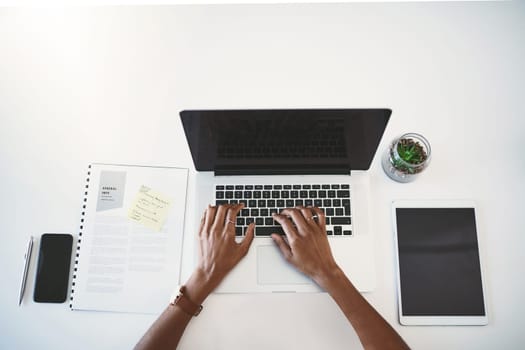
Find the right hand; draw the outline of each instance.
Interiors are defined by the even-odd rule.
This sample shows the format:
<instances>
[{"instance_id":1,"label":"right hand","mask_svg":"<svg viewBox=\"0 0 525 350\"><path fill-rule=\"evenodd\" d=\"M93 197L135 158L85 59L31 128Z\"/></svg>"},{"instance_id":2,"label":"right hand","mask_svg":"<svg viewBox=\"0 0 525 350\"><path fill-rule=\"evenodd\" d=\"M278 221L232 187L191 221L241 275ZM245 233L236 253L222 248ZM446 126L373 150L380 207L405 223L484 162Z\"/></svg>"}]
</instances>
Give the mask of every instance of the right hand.
<instances>
[{"instance_id":1,"label":"right hand","mask_svg":"<svg viewBox=\"0 0 525 350\"><path fill-rule=\"evenodd\" d=\"M285 259L299 270L321 285L324 280L337 274L340 270L332 254L329 244L326 231L326 220L324 212L318 208L314 207L304 207L300 206L295 208L289 208L285 209L279 214L274 214L273 218L282 226L286 236L287 241L280 234L272 234L272 238L278 246Z\"/></svg>"}]
</instances>

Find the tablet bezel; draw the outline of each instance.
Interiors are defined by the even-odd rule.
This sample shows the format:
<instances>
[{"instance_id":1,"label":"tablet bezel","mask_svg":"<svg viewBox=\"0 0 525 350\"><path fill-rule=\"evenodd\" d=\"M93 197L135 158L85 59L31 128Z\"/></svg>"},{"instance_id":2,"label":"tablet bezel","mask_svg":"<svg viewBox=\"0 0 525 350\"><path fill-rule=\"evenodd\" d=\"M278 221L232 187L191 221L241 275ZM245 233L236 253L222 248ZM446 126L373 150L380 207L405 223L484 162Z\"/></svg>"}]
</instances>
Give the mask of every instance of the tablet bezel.
<instances>
[{"instance_id":1,"label":"tablet bezel","mask_svg":"<svg viewBox=\"0 0 525 350\"><path fill-rule=\"evenodd\" d=\"M474 201L466 200L397 200L392 202L392 213L395 248L395 256L397 287L398 311L400 325L488 325L488 320L487 297L486 291L483 265L482 260L482 251L480 241L480 236L476 217L477 211ZM485 312L485 316L409 316L403 315L399 261L399 253L397 223L397 208L411 208L415 209L424 208L431 208L435 209L444 208L474 208L476 231L476 237L478 245L478 251L480 263L481 279L484 306Z\"/></svg>"}]
</instances>

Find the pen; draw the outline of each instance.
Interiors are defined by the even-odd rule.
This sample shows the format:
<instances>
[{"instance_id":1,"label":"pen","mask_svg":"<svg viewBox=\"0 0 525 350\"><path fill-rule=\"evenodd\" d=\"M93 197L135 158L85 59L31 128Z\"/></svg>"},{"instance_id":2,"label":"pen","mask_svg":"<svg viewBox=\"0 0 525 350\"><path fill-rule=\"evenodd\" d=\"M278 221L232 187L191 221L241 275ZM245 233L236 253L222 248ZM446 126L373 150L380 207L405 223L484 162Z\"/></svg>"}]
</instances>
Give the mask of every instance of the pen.
<instances>
[{"instance_id":1,"label":"pen","mask_svg":"<svg viewBox=\"0 0 525 350\"><path fill-rule=\"evenodd\" d=\"M22 280L19 297L19 306L20 306L23 299L28 272L29 265L31 257L33 241L33 237L31 236L29 240L29 241L26 253L24 257L25 261L25 265Z\"/></svg>"}]
</instances>

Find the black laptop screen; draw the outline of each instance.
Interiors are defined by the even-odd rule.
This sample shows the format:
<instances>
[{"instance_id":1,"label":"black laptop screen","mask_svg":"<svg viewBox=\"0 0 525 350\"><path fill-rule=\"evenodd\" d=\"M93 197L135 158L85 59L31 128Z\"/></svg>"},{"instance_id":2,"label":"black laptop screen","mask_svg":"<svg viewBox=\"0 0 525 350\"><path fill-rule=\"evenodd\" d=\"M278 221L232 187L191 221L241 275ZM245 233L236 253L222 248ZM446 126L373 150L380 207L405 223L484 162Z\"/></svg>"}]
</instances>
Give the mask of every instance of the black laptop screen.
<instances>
[{"instance_id":1,"label":"black laptop screen","mask_svg":"<svg viewBox=\"0 0 525 350\"><path fill-rule=\"evenodd\" d=\"M187 110L180 113L184 129L196 169L200 171L215 171L234 174L254 174L301 173L305 174L336 173L347 173L351 170L365 170L369 168L392 111L384 109L288 109L286 110Z\"/></svg>"}]
</instances>

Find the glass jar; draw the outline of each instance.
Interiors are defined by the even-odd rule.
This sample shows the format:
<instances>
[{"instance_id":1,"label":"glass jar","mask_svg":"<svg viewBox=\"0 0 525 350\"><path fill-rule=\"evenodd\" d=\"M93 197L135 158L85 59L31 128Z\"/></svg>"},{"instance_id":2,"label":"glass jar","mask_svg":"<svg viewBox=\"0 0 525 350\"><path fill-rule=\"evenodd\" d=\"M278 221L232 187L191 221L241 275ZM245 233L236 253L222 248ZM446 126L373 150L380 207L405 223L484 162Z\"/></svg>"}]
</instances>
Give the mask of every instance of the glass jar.
<instances>
[{"instance_id":1,"label":"glass jar","mask_svg":"<svg viewBox=\"0 0 525 350\"><path fill-rule=\"evenodd\" d=\"M399 182L406 183L415 180L420 173L428 166L431 158L431 148L427 139L421 135L416 133L407 133L393 140L383 156L382 163L383 168L386 174L392 179Z\"/></svg>"}]
</instances>

